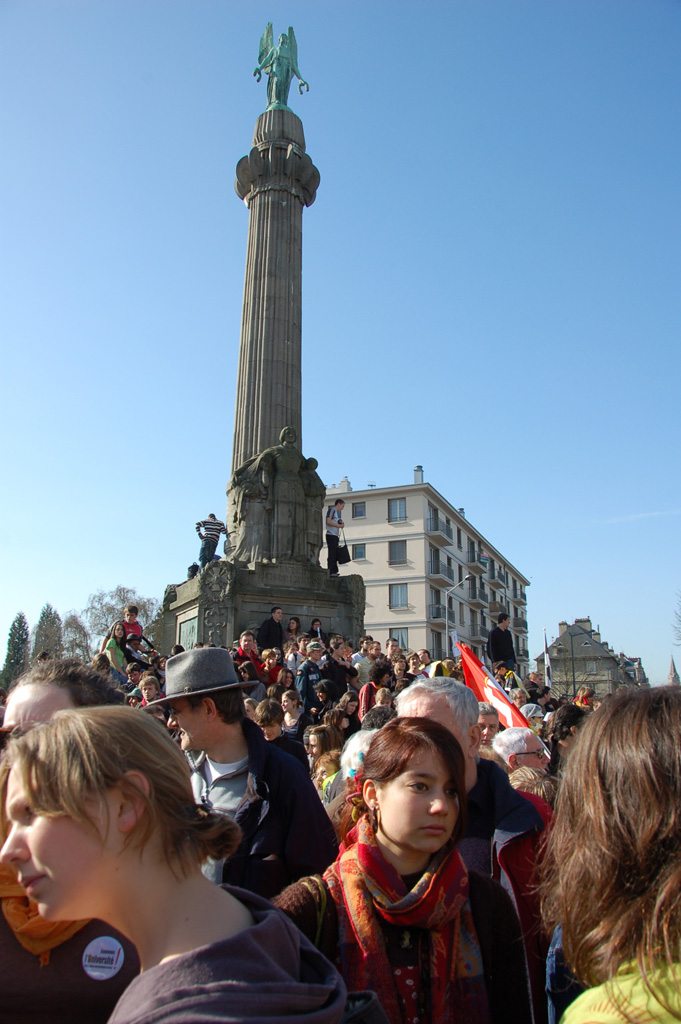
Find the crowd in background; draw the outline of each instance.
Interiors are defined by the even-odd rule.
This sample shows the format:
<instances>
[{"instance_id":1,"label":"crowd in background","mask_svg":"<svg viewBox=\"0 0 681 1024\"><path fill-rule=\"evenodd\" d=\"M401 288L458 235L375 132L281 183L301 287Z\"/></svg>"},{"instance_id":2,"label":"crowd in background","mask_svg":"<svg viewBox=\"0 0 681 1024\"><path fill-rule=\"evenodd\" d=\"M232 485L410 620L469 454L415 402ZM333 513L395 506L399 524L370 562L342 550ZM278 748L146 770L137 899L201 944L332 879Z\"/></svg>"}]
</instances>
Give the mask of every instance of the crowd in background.
<instances>
[{"instance_id":1,"label":"crowd in background","mask_svg":"<svg viewBox=\"0 0 681 1024\"><path fill-rule=\"evenodd\" d=\"M49 765L51 742L87 761L82 777L92 778L94 761L150 779L147 812L162 788L154 765L132 743L131 718L142 723L135 743L159 748L186 790L182 822L174 826L179 870L149 867L149 882L144 892L130 881L113 883L109 898L92 899L92 914L121 929L115 940L127 954L125 969L108 1002L88 987L69 996L55 979L33 1014L9 984L6 1020L39 1020L48 999L54 1022L76 1018L81 997L90 1009L84 1019L116 1022L193 1020L170 1009L180 987L138 922L130 924L120 909L120 900L138 898L151 906L151 891L203 909L192 927L177 923L189 956L195 946L212 950L233 937L220 932L226 919L278 935L271 948L264 938L254 959L269 956L267 970L276 973L293 934L307 936L287 967L291 979L324 979L325 997L310 1019L334 1022L354 1012L354 1021L426 1024L428 1022L681 1020L681 694L677 690L622 692L600 700L584 686L574 698L555 693L534 672L521 682L507 664L496 662L490 669L527 726L505 727L493 703L477 701L459 659L433 660L428 649L402 650L394 638L361 637L357 643L275 607L257 630L244 630L229 648L200 643L162 653L146 640L133 605L112 625L90 667L51 661L48 651L10 694L4 737L25 733L12 741L4 770L5 797L20 767L40 758ZM63 971L70 972L70 925L52 946L25 944L40 928L37 910L14 926L20 887L7 873L0 889L6 921L0 949L19 976L28 978L30 956L63 958ZM251 965L201 964L216 991L190 990L198 1008L211 998L226 1017L235 1005L221 987L248 979ZM52 785L49 801L24 766L18 776L41 814L81 815ZM3 849L3 861L19 873L33 846L15 837L24 827L13 810L9 818L16 823ZM173 816L172 797L154 811L141 850L166 816ZM203 885L220 883L228 900L218 918ZM308 1019L293 999L286 1019ZM85 896L66 905L88 910Z\"/></svg>"}]
</instances>

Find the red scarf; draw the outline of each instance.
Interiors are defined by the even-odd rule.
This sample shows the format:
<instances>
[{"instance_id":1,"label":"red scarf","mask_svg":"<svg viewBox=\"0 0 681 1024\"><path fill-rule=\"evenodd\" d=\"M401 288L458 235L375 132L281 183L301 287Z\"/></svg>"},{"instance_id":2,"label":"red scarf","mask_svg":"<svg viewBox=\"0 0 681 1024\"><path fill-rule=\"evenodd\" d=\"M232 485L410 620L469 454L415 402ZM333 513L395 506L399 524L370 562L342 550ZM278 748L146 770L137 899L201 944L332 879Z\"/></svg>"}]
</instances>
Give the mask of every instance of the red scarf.
<instances>
[{"instance_id":1,"label":"red scarf","mask_svg":"<svg viewBox=\"0 0 681 1024\"><path fill-rule=\"evenodd\" d=\"M368 816L364 815L357 824L357 843L343 851L323 876L337 908L339 927L339 950L341 973L350 991L371 989L376 992L391 1024L402 1024L403 1014L378 917L396 926L419 928L429 931L430 1022L434 1024L463 1021L467 1024L488 1024L490 1017L480 949L468 898L468 874L457 850L449 844L435 856L416 886L409 893L395 868L385 859L378 846Z\"/></svg>"}]
</instances>

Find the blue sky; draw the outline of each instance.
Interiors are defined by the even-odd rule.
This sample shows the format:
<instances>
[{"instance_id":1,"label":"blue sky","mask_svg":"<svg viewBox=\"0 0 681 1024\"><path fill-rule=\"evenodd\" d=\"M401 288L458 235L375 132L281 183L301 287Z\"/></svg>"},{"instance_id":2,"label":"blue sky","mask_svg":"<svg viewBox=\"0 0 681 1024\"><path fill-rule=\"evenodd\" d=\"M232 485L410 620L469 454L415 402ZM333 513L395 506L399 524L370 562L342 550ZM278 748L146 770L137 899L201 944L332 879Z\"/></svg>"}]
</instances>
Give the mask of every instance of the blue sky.
<instances>
[{"instance_id":1,"label":"blue sky","mask_svg":"<svg viewBox=\"0 0 681 1024\"><path fill-rule=\"evenodd\" d=\"M553 636L559 619L590 615L614 649L640 656L654 683L667 677L680 573L679 394L681 89L681 4L656 0L455 0L427 5L345 2L229 3L224 0L5 0L0 7L1 368L0 441L4 488L0 525L0 657L11 621L21 608L34 625L46 600L63 612L84 607L90 593L122 584L159 598L168 583L181 581L198 552L193 523L210 511L223 512L229 467L248 214L233 191L235 163L248 149L266 89L252 78L261 31L270 19L277 33L294 24L309 94L290 100L305 126L308 151L322 174L317 200L304 214L303 446L329 484L347 474L355 487L410 482L414 465L533 581L527 595L531 654L540 653L542 626Z\"/></svg>"}]
</instances>

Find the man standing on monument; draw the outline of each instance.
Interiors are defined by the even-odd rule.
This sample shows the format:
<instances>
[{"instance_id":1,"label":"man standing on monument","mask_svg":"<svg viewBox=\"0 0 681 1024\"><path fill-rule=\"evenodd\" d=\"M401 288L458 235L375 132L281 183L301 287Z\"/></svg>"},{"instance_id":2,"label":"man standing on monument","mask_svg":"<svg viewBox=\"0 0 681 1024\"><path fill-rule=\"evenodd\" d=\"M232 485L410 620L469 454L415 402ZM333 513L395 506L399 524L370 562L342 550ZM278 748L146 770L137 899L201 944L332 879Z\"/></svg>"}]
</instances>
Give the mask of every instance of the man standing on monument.
<instances>
[{"instance_id":1,"label":"man standing on monument","mask_svg":"<svg viewBox=\"0 0 681 1024\"><path fill-rule=\"evenodd\" d=\"M221 534L227 534L225 524L220 521L216 518L215 514L211 513L206 520L197 522L196 529L198 535L202 542L198 559L201 570L213 559L219 538Z\"/></svg>"},{"instance_id":2,"label":"man standing on monument","mask_svg":"<svg viewBox=\"0 0 681 1024\"><path fill-rule=\"evenodd\" d=\"M330 577L339 577L337 558L337 553L339 544L340 528L344 528L344 523L342 519L342 511L345 506L345 502L341 499L337 498L332 506L327 509L326 524L326 540L328 551L328 568Z\"/></svg>"}]
</instances>

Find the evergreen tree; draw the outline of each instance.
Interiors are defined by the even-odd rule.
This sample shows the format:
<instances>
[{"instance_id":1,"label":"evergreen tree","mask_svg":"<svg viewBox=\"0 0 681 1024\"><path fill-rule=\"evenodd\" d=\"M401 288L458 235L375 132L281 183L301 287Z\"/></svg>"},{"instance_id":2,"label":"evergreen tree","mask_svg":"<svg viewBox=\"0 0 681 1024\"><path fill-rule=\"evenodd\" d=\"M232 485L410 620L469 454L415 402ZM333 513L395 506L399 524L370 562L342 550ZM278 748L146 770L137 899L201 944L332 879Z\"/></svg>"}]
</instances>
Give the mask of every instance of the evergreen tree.
<instances>
[{"instance_id":1,"label":"evergreen tree","mask_svg":"<svg viewBox=\"0 0 681 1024\"><path fill-rule=\"evenodd\" d=\"M0 683L4 689L8 689L14 680L22 674L28 666L29 646L29 629L27 620L23 612L19 612L13 621L9 633L6 658L0 678Z\"/></svg>"},{"instance_id":2,"label":"evergreen tree","mask_svg":"<svg viewBox=\"0 0 681 1024\"><path fill-rule=\"evenodd\" d=\"M61 617L57 611L48 603L42 609L39 620L34 632L31 659L34 664L38 656L43 651L48 652L52 658L58 659L63 657L63 629Z\"/></svg>"}]
</instances>

